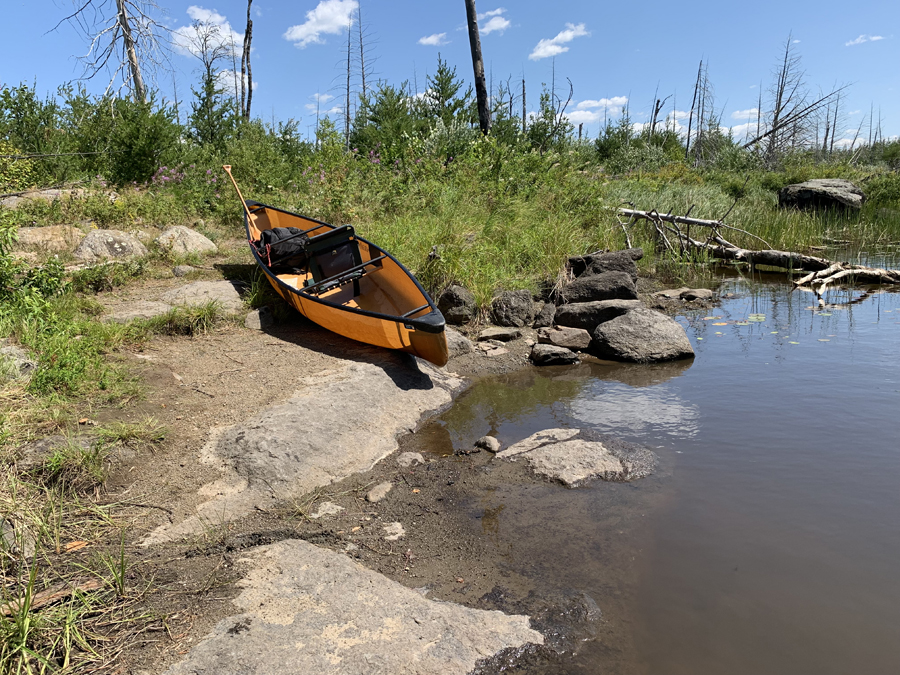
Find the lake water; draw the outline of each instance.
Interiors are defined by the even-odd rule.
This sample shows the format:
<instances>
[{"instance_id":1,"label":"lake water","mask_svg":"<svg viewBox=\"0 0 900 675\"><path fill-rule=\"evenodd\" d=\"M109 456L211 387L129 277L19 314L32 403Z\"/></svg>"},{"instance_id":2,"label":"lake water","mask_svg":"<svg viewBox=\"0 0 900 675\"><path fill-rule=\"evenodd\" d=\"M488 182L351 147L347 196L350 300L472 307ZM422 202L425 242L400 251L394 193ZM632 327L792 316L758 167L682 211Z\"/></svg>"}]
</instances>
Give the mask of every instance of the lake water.
<instances>
[{"instance_id":1,"label":"lake water","mask_svg":"<svg viewBox=\"0 0 900 675\"><path fill-rule=\"evenodd\" d=\"M661 459L657 475L631 484L596 483L574 491L552 484L501 487L479 497L471 507L491 516L489 534L513 570L533 578L537 587L588 591L604 611L606 630L584 645L562 672L667 675L772 675L887 674L900 672L900 293L839 289L828 291L823 309L811 293L793 291L784 282L726 280L719 292L725 297L715 310L680 317L696 350L696 360L652 366L584 364L570 368L535 369L478 383L440 420L455 447L469 447L476 437L491 432L506 445L550 426L589 428L653 447Z\"/></svg>"}]
</instances>

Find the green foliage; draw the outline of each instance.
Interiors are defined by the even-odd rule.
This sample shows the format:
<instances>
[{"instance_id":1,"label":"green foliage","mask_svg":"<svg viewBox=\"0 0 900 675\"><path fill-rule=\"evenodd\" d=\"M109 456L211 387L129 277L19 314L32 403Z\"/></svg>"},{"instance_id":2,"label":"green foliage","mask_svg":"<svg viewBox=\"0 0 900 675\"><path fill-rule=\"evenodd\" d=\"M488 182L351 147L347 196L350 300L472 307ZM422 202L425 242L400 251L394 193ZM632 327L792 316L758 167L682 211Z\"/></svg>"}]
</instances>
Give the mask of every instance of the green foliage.
<instances>
[{"instance_id":1,"label":"green foliage","mask_svg":"<svg viewBox=\"0 0 900 675\"><path fill-rule=\"evenodd\" d=\"M205 334L223 319L218 302L212 301L203 305L188 307L178 307L174 308L164 315L147 320L144 324L148 331L156 334L194 336Z\"/></svg>"},{"instance_id":2,"label":"green foliage","mask_svg":"<svg viewBox=\"0 0 900 675\"><path fill-rule=\"evenodd\" d=\"M219 152L223 151L234 133L237 122L237 113L233 100L224 96L224 90L219 86L216 72L211 68L206 70L199 90L192 88L195 99L192 103L192 110L188 124L190 135L193 141L202 147L210 146Z\"/></svg>"},{"instance_id":3,"label":"green foliage","mask_svg":"<svg viewBox=\"0 0 900 675\"><path fill-rule=\"evenodd\" d=\"M114 151L110 156L109 178L116 184L141 183L148 181L166 157L174 148L178 139L178 130L173 122L172 113L168 109L156 107L152 98L145 104L134 103L128 99L117 99L114 106L117 119L110 141Z\"/></svg>"},{"instance_id":4,"label":"green foliage","mask_svg":"<svg viewBox=\"0 0 900 675\"><path fill-rule=\"evenodd\" d=\"M72 275L72 289L77 292L86 293L98 293L112 290L143 274L146 264L142 258L122 263L108 263L96 265L77 271Z\"/></svg>"},{"instance_id":5,"label":"green foliage","mask_svg":"<svg viewBox=\"0 0 900 675\"><path fill-rule=\"evenodd\" d=\"M0 192L14 192L24 190L33 183L35 174L32 160L12 156L21 155L21 151L14 147L11 143L0 138Z\"/></svg>"},{"instance_id":6,"label":"green foliage","mask_svg":"<svg viewBox=\"0 0 900 675\"><path fill-rule=\"evenodd\" d=\"M866 184L864 190L867 196L868 203L874 206L900 208L900 174L896 173L886 173L871 178Z\"/></svg>"}]
</instances>

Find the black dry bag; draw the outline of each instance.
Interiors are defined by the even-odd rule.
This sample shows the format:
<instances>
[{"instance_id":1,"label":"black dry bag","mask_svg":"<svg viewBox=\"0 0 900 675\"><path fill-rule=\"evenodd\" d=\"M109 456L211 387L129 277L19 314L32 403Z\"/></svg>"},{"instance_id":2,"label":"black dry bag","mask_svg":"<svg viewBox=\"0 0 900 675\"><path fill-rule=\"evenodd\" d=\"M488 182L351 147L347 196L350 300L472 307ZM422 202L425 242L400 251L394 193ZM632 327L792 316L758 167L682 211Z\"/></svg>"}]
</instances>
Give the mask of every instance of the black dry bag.
<instances>
[{"instance_id":1,"label":"black dry bag","mask_svg":"<svg viewBox=\"0 0 900 675\"><path fill-rule=\"evenodd\" d=\"M265 264L271 268L302 268L306 266L308 258L306 247L309 237L296 227L288 227L286 228L275 228L261 232L259 241L255 244L257 252Z\"/></svg>"}]
</instances>

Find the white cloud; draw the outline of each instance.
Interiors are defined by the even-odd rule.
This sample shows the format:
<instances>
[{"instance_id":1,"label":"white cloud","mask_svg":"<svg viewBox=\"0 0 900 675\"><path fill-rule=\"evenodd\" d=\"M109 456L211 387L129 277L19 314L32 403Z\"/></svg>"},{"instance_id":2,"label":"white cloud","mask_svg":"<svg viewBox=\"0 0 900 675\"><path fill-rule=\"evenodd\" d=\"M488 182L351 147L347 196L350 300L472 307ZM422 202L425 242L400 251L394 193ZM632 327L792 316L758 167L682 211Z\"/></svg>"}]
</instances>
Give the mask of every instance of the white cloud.
<instances>
[{"instance_id":1,"label":"white cloud","mask_svg":"<svg viewBox=\"0 0 900 675\"><path fill-rule=\"evenodd\" d=\"M545 58L552 57L565 52L569 50L569 47L562 46L578 37L587 36L590 34L585 28L585 23L576 24L566 23L566 30L560 32L552 39L541 39L528 58L531 60L539 60Z\"/></svg>"},{"instance_id":2,"label":"white cloud","mask_svg":"<svg viewBox=\"0 0 900 675\"><path fill-rule=\"evenodd\" d=\"M595 123L603 119L602 112L589 110L577 110L565 113L565 116L570 122L576 125L582 123L590 124L591 123Z\"/></svg>"},{"instance_id":3,"label":"white cloud","mask_svg":"<svg viewBox=\"0 0 900 675\"><path fill-rule=\"evenodd\" d=\"M229 56L231 56L230 50L233 49L235 54L240 55L243 43L243 34L234 31L226 17L215 11L192 5L188 7L187 13L194 23L202 24L200 30L193 25L179 27L173 31L173 44L177 52L186 56L199 56L200 52L201 31L209 30L209 47L214 48L225 45L229 50Z\"/></svg>"},{"instance_id":4,"label":"white cloud","mask_svg":"<svg viewBox=\"0 0 900 675\"><path fill-rule=\"evenodd\" d=\"M495 16L488 21L483 27L479 29L480 34L486 35L498 31L502 34L511 24L511 22L502 16Z\"/></svg>"},{"instance_id":5,"label":"white cloud","mask_svg":"<svg viewBox=\"0 0 900 675\"><path fill-rule=\"evenodd\" d=\"M223 91L225 95L233 95L237 92L239 92L241 75L237 72L229 69L220 71L216 74L217 84ZM251 88L256 91L258 87L258 82L254 81ZM246 74L243 81L246 83Z\"/></svg>"},{"instance_id":6,"label":"white cloud","mask_svg":"<svg viewBox=\"0 0 900 675\"><path fill-rule=\"evenodd\" d=\"M593 108L604 108L621 110L628 102L628 98L624 96L618 96L610 98L604 98L597 100L586 100L579 102L576 106L576 110L583 110Z\"/></svg>"},{"instance_id":7,"label":"white cloud","mask_svg":"<svg viewBox=\"0 0 900 675\"><path fill-rule=\"evenodd\" d=\"M863 111L861 110L854 110L847 113L850 115L856 115L861 113Z\"/></svg>"},{"instance_id":8,"label":"white cloud","mask_svg":"<svg viewBox=\"0 0 900 675\"><path fill-rule=\"evenodd\" d=\"M335 98L333 95L326 93L315 93L309 97L314 102L305 104L305 108L313 112L315 112L318 108L321 114L326 114L332 111L324 110L324 104L325 104ZM338 108L336 109L339 111L342 109Z\"/></svg>"},{"instance_id":9,"label":"white cloud","mask_svg":"<svg viewBox=\"0 0 900 675\"><path fill-rule=\"evenodd\" d=\"M677 120L688 119L690 116L690 111L674 110L676 111L669 112L666 118L670 120L673 119Z\"/></svg>"},{"instance_id":10,"label":"white cloud","mask_svg":"<svg viewBox=\"0 0 900 675\"><path fill-rule=\"evenodd\" d=\"M730 129L733 138L737 140L756 135L757 125L757 121L753 121L742 124L734 125L729 128L725 126L723 133L727 133L728 129Z\"/></svg>"},{"instance_id":11,"label":"white cloud","mask_svg":"<svg viewBox=\"0 0 900 675\"><path fill-rule=\"evenodd\" d=\"M345 31L352 21L352 16L358 7L358 0L322 0L314 9L306 13L306 23L290 27L283 35L284 39L294 43L297 48L304 48L311 43L320 44L325 42L321 35L326 34L338 35Z\"/></svg>"},{"instance_id":12,"label":"white cloud","mask_svg":"<svg viewBox=\"0 0 900 675\"><path fill-rule=\"evenodd\" d=\"M872 42L882 40L884 39L884 36L874 35L861 34L860 36L853 40L846 42L844 46L852 46L860 44L867 42Z\"/></svg>"},{"instance_id":13,"label":"white cloud","mask_svg":"<svg viewBox=\"0 0 900 675\"><path fill-rule=\"evenodd\" d=\"M759 111L756 107L751 109L741 110L734 111L731 115L732 119L745 120L751 119L755 119L758 115Z\"/></svg>"},{"instance_id":14,"label":"white cloud","mask_svg":"<svg viewBox=\"0 0 900 675\"><path fill-rule=\"evenodd\" d=\"M446 32L442 33L438 33L423 37L418 40L418 44L430 46L441 46L447 44L446 36Z\"/></svg>"},{"instance_id":15,"label":"white cloud","mask_svg":"<svg viewBox=\"0 0 900 675\"><path fill-rule=\"evenodd\" d=\"M799 39L794 39L792 42L792 44L797 44L801 43L801 40Z\"/></svg>"},{"instance_id":16,"label":"white cloud","mask_svg":"<svg viewBox=\"0 0 900 675\"><path fill-rule=\"evenodd\" d=\"M485 35L495 32L503 33L512 23L501 15L507 11L504 7L478 14L477 18L479 22L489 19L485 24L479 26L479 30L480 34Z\"/></svg>"}]
</instances>

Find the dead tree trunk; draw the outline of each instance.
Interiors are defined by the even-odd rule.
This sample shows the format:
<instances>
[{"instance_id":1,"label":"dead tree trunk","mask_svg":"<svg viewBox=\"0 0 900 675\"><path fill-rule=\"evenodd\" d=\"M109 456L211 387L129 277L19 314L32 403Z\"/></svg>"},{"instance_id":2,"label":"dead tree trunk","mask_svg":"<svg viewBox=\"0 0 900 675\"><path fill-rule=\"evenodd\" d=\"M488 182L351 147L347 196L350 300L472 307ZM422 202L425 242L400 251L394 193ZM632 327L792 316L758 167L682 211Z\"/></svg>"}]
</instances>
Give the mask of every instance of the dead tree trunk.
<instances>
[{"instance_id":1,"label":"dead tree trunk","mask_svg":"<svg viewBox=\"0 0 900 675\"><path fill-rule=\"evenodd\" d=\"M243 49L241 65L241 113L244 119L249 121L251 112L252 90L252 74L250 62L251 45L252 37L252 27L251 10L252 0L248 0L246 29L244 36Z\"/></svg>"},{"instance_id":2,"label":"dead tree trunk","mask_svg":"<svg viewBox=\"0 0 900 675\"><path fill-rule=\"evenodd\" d=\"M477 103L481 131L485 136L489 133L491 122L485 78L480 40L477 22L477 15L475 5L475 0L466 0L466 8L469 37L474 73Z\"/></svg>"},{"instance_id":3,"label":"dead tree trunk","mask_svg":"<svg viewBox=\"0 0 900 675\"><path fill-rule=\"evenodd\" d=\"M139 103L145 103L146 99L146 92L139 63L136 52L135 45L126 9L124 0L116 0L118 12L118 22L123 34L125 48L134 86L134 98Z\"/></svg>"}]
</instances>

